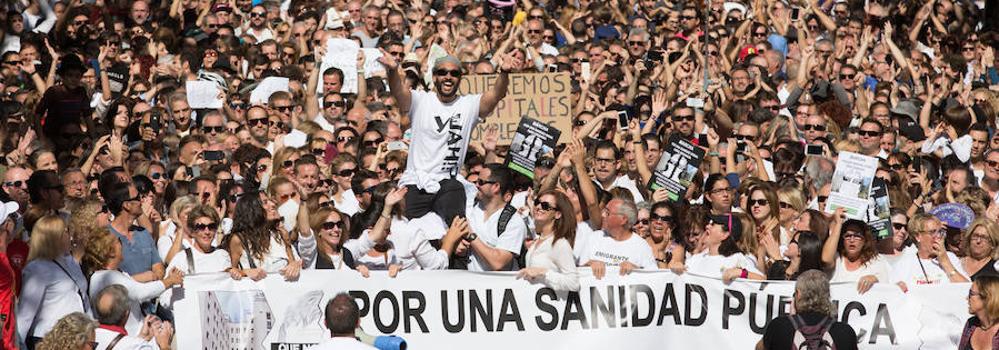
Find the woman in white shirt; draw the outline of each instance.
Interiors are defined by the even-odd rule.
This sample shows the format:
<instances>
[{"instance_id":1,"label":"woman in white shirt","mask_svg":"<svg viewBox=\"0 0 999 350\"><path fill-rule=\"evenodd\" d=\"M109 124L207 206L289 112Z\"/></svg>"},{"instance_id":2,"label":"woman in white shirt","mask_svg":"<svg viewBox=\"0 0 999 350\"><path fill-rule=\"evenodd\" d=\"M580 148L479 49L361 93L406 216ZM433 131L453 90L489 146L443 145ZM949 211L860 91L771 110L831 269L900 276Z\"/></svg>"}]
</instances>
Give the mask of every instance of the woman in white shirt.
<instances>
[{"instance_id":1,"label":"woman in white shirt","mask_svg":"<svg viewBox=\"0 0 999 350\"><path fill-rule=\"evenodd\" d=\"M170 269L164 279L142 283L136 281L126 274L117 269L123 258L121 242L110 232L92 232L92 239L87 245L84 260L84 267L90 277L89 290L89 296L92 300L101 290L110 285L118 284L124 286L129 292L130 313L125 328L130 334L137 334L141 330L144 316L139 304L153 299L157 297L167 289L182 283L184 274L176 268Z\"/></svg>"},{"instance_id":2,"label":"woman in white shirt","mask_svg":"<svg viewBox=\"0 0 999 350\"><path fill-rule=\"evenodd\" d=\"M232 266L237 267L241 273L255 281L265 278L268 273L279 273L287 280L297 280L303 263L289 233L284 228L276 209L276 204L262 193L249 192L240 197L236 204L232 233L223 238L222 245L229 253ZM299 239L299 247L310 246L309 242L303 242L311 239L311 248L315 247L314 237L310 236ZM310 256L315 253L302 251L305 255Z\"/></svg>"},{"instance_id":3,"label":"woman in white shirt","mask_svg":"<svg viewBox=\"0 0 999 350\"><path fill-rule=\"evenodd\" d=\"M526 256L526 268L520 270L517 278L523 278L533 283L541 283L555 290L562 291L578 291L580 287L575 260L572 247L575 236L576 225L574 208L565 195L557 191L546 191L539 194L534 201L532 216L535 222L537 238L529 247Z\"/></svg>"},{"instance_id":4,"label":"woman in white shirt","mask_svg":"<svg viewBox=\"0 0 999 350\"><path fill-rule=\"evenodd\" d=\"M822 260L825 268L833 270L831 282L846 282L857 283L857 291L862 294L869 290L874 283L887 281L890 275L890 266L885 259L879 255L876 246L876 241L866 223L856 220L845 220L843 209L839 208L833 215L833 221L829 231L829 235L824 244L822 252Z\"/></svg>"},{"instance_id":5,"label":"woman in white shirt","mask_svg":"<svg viewBox=\"0 0 999 350\"><path fill-rule=\"evenodd\" d=\"M904 250L901 257L896 261L891 276L892 282L897 283L903 291L907 291L910 284L940 284L968 282L967 276L955 254L946 250L945 243L946 231L939 219L930 214L922 213L914 216L909 221L907 229L916 240L916 249Z\"/></svg>"},{"instance_id":6,"label":"woman in white shirt","mask_svg":"<svg viewBox=\"0 0 999 350\"><path fill-rule=\"evenodd\" d=\"M211 207L197 204L187 215L186 228L183 234L185 240L191 240L193 243L191 247L181 249L168 264L168 270L175 267L186 274L224 272L229 272L234 279L238 279L242 276L232 268L231 261L228 252L213 245L220 228L220 222L217 211Z\"/></svg>"},{"instance_id":7,"label":"woman in white shirt","mask_svg":"<svg viewBox=\"0 0 999 350\"><path fill-rule=\"evenodd\" d=\"M69 254L70 242L64 221L56 216L48 215L38 220L32 229L28 262L22 272L22 284L16 312L17 328L20 337L31 347L49 332L61 317L74 312L89 312L89 301L86 296L86 279L79 267Z\"/></svg>"},{"instance_id":8,"label":"woman in white shirt","mask_svg":"<svg viewBox=\"0 0 999 350\"><path fill-rule=\"evenodd\" d=\"M738 278L761 280L766 278L756 265L754 256L741 249L739 242L752 233L753 222L745 213L733 213L729 214L711 216L701 239L706 250L691 256L685 263L685 271L707 277L720 278L726 283L730 283L733 279Z\"/></svg>"},{"instance_id":9,"label":"woman in white shirt","mask_svg":"<svg viewBox=\"0 0 999 350\"><path fill-rule=\"evenodd\" d=\"M187 228L185 226L189 212L198 204L197 197L188 195L178 198L170 205L170 211L168 219L159 223L160 227L160 234L157 240L157 249L163 262L167 262L171 261L174 255L179 251L190 246L190 240L184 232ZM179 247L174 247L179 244L183 244ZM181 240L176 238L181 236Z\"/></svg>"}]
</instances>

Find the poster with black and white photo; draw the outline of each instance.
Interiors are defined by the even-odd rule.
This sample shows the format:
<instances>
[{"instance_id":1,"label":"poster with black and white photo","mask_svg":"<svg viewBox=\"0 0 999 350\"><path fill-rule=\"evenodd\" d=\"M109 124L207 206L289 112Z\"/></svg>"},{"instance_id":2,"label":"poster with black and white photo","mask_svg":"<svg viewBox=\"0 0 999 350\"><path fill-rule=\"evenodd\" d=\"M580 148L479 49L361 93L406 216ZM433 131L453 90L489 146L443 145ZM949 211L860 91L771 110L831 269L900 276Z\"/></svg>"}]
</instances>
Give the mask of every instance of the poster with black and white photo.
<instances>
[{"instance_id":1,"label":"poster with black and white photo","mask_svg":"<svg viewBox=\"0 0 999 350\"><path fill-rule=\"evenodd\" d=\"M850 152L840 152L832 178L831 191L825 207L825 213L834 213L837 208L843 208L847 218L866 221L871 187L878 164L877 158Z\"/></svg>"},{"instance_id":2,"label":"poster with black and white photo","mask_svg":"<svg viewBox=\"0 0 999 350\"><path fill-rule=\"evenodd\" d=\"M663 150L662 155L655 169L652 183L650 187L653 191L663 188L667 188L669 201L678 201L690 185L692 180L699 170L699 166L705 155L706 151L674 133L670 137Z\"/></svg>"},{"instance_id":3,"label":"poster with black and white photo","mask_svg":"<svg viewBox=\"0 0 999 350\"><path fill-rule=\"evenodd\" d=\"M533 180L535 163L537 159L553 150L560 136L561 131L545 123L535 119L523 117L518 126L505 161L506 166L515 171L524 175Z\"/></svg>"},{"instance_id":4,"label":"poster with black and white photo","mask_svg":"<svg viewBox=\"0 0 999 350\"><path fill-rule=\"evenodd\" d=\"M893 233L890 218L890 203L886 185L881 178L874 177L869 198L868 213L868 224L876 238L883 239L891 237Z\"/></svg>"}]
</instances>

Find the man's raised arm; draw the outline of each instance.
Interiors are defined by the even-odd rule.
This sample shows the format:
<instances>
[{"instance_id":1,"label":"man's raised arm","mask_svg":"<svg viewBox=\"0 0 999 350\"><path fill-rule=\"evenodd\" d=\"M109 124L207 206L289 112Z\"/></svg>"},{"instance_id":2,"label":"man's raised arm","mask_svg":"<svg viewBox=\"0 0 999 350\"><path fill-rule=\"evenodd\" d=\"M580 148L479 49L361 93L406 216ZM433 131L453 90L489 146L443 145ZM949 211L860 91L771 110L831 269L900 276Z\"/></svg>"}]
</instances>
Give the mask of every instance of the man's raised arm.
<instances>
[{"instance_id":1,"label":"man's raised arm","mask_svg":"<svg viewBox=\"0 0 999 350\"><path fill-rule=\"evenodd\" d=\"M399 65L394 56L390 55L383 49L379 48L382 54L380 58L377 59L385 68L390 91L396 102L396 107L401 111L409 110L411 102L411 91L403 86L402 78L399 69L398 70Z\"/></svg>"},{"instance_id":2,"label":"man's raised arm","mask_svg":"<svg viewBox=\"0 0 999 350\"><path fill-rule=\"evenodd\" d=\"M496 107L501 100L506 96L509 80L509 72L512 68L512 61L506 54L497 54L499 68L497 70L499 76L493 89L484 93L480 99L479 114L479 119L485 119Z\"/></svg>"}]
</instances>

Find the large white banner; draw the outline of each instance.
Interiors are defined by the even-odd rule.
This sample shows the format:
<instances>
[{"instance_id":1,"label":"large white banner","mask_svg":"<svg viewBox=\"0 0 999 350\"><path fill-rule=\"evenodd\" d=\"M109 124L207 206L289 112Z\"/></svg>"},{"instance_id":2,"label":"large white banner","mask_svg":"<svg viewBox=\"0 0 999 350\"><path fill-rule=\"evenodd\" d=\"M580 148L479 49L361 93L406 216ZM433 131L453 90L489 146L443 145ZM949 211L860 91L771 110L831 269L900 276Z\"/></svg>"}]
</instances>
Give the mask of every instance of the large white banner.
<instances>
[{"instance_id":1,"label":"large white banner","mask_svg":"<svg viewBox=\"0 0 999 350\"><path fill-rule=\"evenodd\" d=\"M188 276L174 306L179 349L305 349L329 335L323 327L324 303L341 291L354 295L362 312L362 328L370 334L393 334L404 337L411 349L459 349L473 345L476 350L503 349L699 349L753 349L769 320L789 312L794 282L758 282L738 281L727 285L718 280L689 275L678 276L667 271L639 272L621 278L610 268L607 277L598 281L583 270L582 289L577 293L556 292L515 278L513 273L475 273L460 271L402 271L395 279L374 271L369 279L353 271L303 271L298 282L287 282L275 274L259 282L230 280L226 274ZM853 284L837 284L832 287L833 301L837 306L839 320L849 323L858 334L861 349L955 349L967 312L966 296L969 285L911 286L907 294L894 285L880 284L861 296Z\"/></svg>"}]
</instances>

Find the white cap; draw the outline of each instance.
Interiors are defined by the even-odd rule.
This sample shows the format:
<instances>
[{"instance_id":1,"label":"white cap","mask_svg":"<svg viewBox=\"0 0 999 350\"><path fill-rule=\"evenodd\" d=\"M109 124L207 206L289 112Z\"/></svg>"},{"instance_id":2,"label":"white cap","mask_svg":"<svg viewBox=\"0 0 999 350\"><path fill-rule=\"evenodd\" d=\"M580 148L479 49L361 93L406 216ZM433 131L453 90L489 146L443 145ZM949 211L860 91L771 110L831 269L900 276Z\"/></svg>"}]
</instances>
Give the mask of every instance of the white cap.
<instances>
[{"instance_id":1,"label":"white cap","mask_svg":"<svg viewBox=\"0 0 999 350\"><path fill-rule=\"evenodd\" d=\"M11 214L16 213L20 209L19 205L15 200L10 202L0 202L0 223L5 222Z\"/></svg>"}]
</instances>

